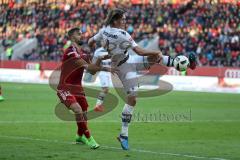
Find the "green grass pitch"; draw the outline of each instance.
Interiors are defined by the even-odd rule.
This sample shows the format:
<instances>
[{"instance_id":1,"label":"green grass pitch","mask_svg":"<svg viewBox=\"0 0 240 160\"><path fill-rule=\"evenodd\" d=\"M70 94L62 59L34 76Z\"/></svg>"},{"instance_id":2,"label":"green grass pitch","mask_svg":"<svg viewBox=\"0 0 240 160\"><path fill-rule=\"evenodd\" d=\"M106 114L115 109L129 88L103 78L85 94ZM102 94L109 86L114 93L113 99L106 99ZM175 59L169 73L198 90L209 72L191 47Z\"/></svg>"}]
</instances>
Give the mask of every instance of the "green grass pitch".
<instances>
[{"instance_id":1,"label":"green grass pitch","mask_svg":"<svg viewBox=\"0 0 240 160\"><path fill-rule=\"evenodd\" d=\"M122 151L116 137L119 133L121 124L120 115L124 103L120 101L119 105L111 112L99 118L90 121L89 126L92 134L101 146L98 150L91 150L86 146L73 144L76 131L76 126L74 122L65 122L58 119L54 113L54 108L58 100L54 91L50 89L48 85L23 84L9 83L1 83L4 95L5 101L0 102L0 160L64 160L68 159L73 160L158 160L179 160L202 159L240 159L240 96L236 94L203 93L189 92L172 92L158 97L150 98L139 98L135 113L134 122L130 124L129 135L130 151ZM88 98L90 110L95 103L95 99ZM149 115L155 115L158 119L151 119ZM110 91L115 94L114 90ZM171 116L175 116L172 120Z\"/></svg>"}]
</instances>

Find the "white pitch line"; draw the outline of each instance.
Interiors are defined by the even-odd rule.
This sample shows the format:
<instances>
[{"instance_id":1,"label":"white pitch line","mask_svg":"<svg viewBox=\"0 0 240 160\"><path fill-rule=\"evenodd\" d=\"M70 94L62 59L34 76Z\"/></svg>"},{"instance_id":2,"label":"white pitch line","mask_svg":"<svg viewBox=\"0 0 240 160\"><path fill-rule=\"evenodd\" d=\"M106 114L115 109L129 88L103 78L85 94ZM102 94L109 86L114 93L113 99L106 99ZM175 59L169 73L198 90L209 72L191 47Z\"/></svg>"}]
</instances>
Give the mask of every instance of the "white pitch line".
<instances>
[{"instance_id":1,"label":"white pitch line","mask_svg":"<svg viewBox=\"0 0 240 160\"><path fill-rule=\"evenodd\" d=\"M215 158L200 156L191 155L183 154L174 153L162 152L158 152L146 150L138 149L130 149L129 151L131 152L146 153L158 155L165 155L172 156L183 157L199 159L217 160L227 160L229 159L219 158ZM56 140L43 139L27 137L14 136L10 136L0 135L0 138L5 138L18 140L22 140L37 141L45 142L49 143L53 143L68 144L76 144L73 142L62 141ZM122 150L122 149L117 147L105 146L104 145L100 147L108 149Z\"/></svg>"},{"instance_id":2,"label":"white pitch line","mask_svg":"<svg viewBox=\"0 0 240 160\"><path fill-rule=\"evenodd\" d=\"M130 123L193 123L210 122L240 122L240 120L193 120L191 121L133 121ZM19 124L23 123L21 124L27 123L25 124L30 123L40 123L38 124L44 123L42 124L47 123L71 123L76 121L43 121L39 120L41 121L0 121L0 124L16 124L21 123ZM120 119L119 121L114 120L110 121L98 120L100 121L91 121L90 119L89 123L121 123Z\"/></svg>"},{"instance_id":3,"label":"white pitch line","mask_svg":"<svg viewBox=\"0 0 240 160\"><path fill-rule=\"evenodd\" d=\"M23 124L27 123L25 124L32 123L44 123L42 124L47 123L68 123L68 122L68 121L41 121L42 120L38 121L37 120L35 121L0 121L0 124ZM72 122L74 121L69 121L69 122Z\"/></svg>"}]
</instances>

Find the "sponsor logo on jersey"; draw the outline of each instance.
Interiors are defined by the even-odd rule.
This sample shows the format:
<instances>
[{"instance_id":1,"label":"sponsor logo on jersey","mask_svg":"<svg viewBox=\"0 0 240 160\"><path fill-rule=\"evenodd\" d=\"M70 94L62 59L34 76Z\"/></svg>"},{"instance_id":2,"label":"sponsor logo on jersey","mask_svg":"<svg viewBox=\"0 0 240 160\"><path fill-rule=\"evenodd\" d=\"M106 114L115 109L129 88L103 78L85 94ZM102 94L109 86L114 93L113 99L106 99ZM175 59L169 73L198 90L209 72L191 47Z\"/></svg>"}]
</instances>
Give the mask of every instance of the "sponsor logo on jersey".
<instances>
[{"instance_id":1,"label":"sponsor logo on jersey","mask_svg":"<svg viewBox=\"0 0 240 160\"><path fill-rule=\"evenodd\" d=\"M104 30L103 34L108 37L115 39L119 38L117 37L119 36L115 35L109 33L105 31Z\"/></svg>"}]
</instances>

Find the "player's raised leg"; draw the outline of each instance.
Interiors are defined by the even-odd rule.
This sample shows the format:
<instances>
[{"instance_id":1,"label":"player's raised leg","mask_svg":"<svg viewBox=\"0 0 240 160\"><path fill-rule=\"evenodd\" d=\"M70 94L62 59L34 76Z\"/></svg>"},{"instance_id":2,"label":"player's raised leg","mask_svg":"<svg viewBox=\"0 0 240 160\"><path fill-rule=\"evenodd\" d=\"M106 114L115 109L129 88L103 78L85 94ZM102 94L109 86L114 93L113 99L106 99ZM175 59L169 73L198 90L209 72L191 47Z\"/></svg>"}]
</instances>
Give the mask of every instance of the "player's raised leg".
<instances>
[{"instance_id":1,"label":"player's raised leg","mask_svg":"<svg viewBox=\"0 0 240 160\"><path fill-rule=\"evenodd\" d=\"M147 60L150 66L156 64L156 63L160 63L168 67L172 67L174 66L174 62L175 58L170 57L172 56L163 55L161 56L149 56L148 55ZM195 69L197 64L196 59L196 55L194 53L190 53L188 56L189 61L189 65L188 67L193 70Z\"/></svg>"}]
</instances>

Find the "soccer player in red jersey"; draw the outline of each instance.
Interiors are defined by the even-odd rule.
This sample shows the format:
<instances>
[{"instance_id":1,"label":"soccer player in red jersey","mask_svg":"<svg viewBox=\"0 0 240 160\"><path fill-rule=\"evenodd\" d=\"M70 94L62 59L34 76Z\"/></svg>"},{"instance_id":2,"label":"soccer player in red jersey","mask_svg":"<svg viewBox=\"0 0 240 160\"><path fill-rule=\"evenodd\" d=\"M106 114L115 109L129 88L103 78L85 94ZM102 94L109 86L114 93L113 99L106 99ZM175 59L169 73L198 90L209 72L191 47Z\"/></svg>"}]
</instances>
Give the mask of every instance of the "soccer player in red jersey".
<instances>
[{"instance_id":1,"label":"soccer player in red jersey","mask_svg":"<svg viewBox=\"0 0 240 160\"><path fill-rule=\"evenodd\" d=\"M3 101L4 99L2 95L1 85L0 88L0 101Z\"/></svg>"},{"instance_id":2,"label":"soccer player in red jersey","mask_svg":"<svg viewBox=\"0 0 240 160\"><path fill-rule=\"evenodd\" d=\"M101 71L114 72L114 69L100 66L101 61L109 57L108 56L104 56L97 59L97 60L93 65L90 61L90 57L88 53L81 48L83 36L80 28L73 28L68 31L68 36L72 44L65 51L63 55L61 68L61 72L60 79L57 89L57 94L61 101L66 107L74 112L77 124L78 129L77 130L76 143L80 142L88 145L90 148L95 149L100 146L94 139L91 135L87 125L87 119L85 114L88 108L88 104L86 99L81 81L82 81L82 77L85 69L89 71L91 74L95 74L97 71Z\"/></svg>"}]
</instances>

